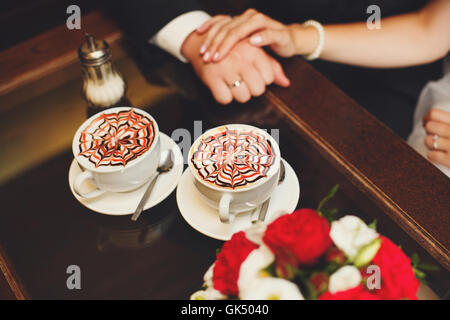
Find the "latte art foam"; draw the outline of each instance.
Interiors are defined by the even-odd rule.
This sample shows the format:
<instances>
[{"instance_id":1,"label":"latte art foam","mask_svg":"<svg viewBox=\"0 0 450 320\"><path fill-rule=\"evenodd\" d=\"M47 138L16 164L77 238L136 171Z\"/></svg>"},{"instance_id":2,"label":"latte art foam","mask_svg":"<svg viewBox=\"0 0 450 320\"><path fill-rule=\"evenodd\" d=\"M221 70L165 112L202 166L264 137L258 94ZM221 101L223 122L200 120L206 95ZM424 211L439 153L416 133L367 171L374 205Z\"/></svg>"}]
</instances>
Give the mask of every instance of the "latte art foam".
<instances>
[{"instance_id":1,"label":"latte art foam","mask_svg":"<svg viewBox=\"0 0 450 320\"><path fill-rule=\"evenodd\" d=\"M150 149L155 137L155 131L153 122L148 118L131 109L109 114L103 113L92 121L81 133L79 139L79 156L85 157L97 168L101 166L125 166L131 161L137 158Z\"/></svg>"},{"instance_id":2,"label":"latte art foam","mask_svg":"<svg viewBox=\"0 0 450 320\"><path fill-rule=\"evenodd\" d=\"M254 131L246 129L231 129L225 128L224 130L206 137L202 138L192 155L191 160L198 174L203 180L221 187L232 188L245 187L267 176L267 172L275 161L276 156L273 151L270 140Z\"/></svg>"}]
</instances>

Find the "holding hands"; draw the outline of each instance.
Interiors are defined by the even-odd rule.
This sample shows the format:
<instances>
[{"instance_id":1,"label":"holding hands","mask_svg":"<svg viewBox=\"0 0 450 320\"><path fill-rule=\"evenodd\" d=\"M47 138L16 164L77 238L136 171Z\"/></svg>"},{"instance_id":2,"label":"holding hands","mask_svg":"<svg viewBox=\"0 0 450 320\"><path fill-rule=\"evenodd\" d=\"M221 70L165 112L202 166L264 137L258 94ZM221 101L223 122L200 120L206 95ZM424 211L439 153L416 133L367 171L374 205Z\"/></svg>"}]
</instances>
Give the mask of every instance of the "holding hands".
<instances>
[{"instance_id":1,"label":"holding hands","mask_svg":"<svg viewBox=\"0 0 450 320\"><path fill-rule=\"evenodd\" d=\"M237 43L241 41L245 41L256 47L268 46L278 55L282 57L290 57L299 54L307 54L313 52L317 45L319 39L314 28L304 26L300 24L285 25L253 9L249 9L241 15L234 17L219 15L210 19L197 29L197 34L206 36L204 42L200 48L200 52L205 62L218 62L228 55L228 54ZM311 34L302 36L301 32ZM302 39L301 43L297 39Z\"/></svg>"},{"instance_id":2,"label":"holding hands","mask_svg":"<svg viewBox=\"0 0 450 320\"><path fill-rule=\"evenodd\" d=\"M433 1L416 13L385 18L382 31L371 32L364 23L353 23L323 26L314 21L308 21L303 24L297 23L286 25L267 16L252 8L237 16L218 15L211 18L190 35L183 53L193 65L194 69L203 81L210 89L218 102L226 104L234 99L240 102L246 102L253 96L261 95L272 82L284 87L290 86L279 63L260 47L267 46L276 54L282 57L290 57L296 55L307 55L306 59L316 59L319 55L323 59L336 62L369 67L399 67L421 64L441 58L449 53L448 31L450 24L450 1ZM427 135L424 142L429 150L427 156L430 161L450 168L450 112L437 109L433 109L424 117L423 122ZM326 44L324 35L325 31L327 35ZM409 39L419 39L414 42Z\"/></svg>"},{"instance_id":3,"label":"holding hands","mask_svg":"<svg viewBox=\"0 0 450 320\"><path fill-rule=\"evenodd\" d=\"M286 87L290 85L289 79L286 76L280 64L262 49L251 45L246 41L236 41L228 51L228 55L222 59L218 60L214 63L206 63L200 53L202 45L209 39L207 34L203 34L196 32L192 32L184 42L181 51L182 53L193 66L194 70L207 87L209 88L217 102L223 104L227 104L235 100L242 103L247 102L253 96L259 96L263 94L267 85L274 83L281 86ZM215 19L214 21L224 21Z\"/></svg>"}]
</instances>

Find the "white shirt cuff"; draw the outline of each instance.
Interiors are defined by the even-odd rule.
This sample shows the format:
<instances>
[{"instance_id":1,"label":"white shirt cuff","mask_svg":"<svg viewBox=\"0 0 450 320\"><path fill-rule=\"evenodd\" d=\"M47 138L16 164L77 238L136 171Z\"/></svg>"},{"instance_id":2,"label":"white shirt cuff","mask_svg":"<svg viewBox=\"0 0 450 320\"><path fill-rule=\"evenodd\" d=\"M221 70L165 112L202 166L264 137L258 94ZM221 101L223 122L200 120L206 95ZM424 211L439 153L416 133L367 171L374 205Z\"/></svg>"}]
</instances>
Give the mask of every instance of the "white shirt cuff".
<instances>
[{"instance_id":1,"label":"white shirt cuff","mask_svg":"<svg viewBox=\"0 0 450 320\"><path fill-rule=\"evenodd\" d=\"M183 14L175 18L166 25L149 41L157 46L173 55L183 62L187 62L186 58L181 53L181 48L184 41L190 33L191 33L212 17L204 11L192 11Z\"/></svg>"}]
</instances>

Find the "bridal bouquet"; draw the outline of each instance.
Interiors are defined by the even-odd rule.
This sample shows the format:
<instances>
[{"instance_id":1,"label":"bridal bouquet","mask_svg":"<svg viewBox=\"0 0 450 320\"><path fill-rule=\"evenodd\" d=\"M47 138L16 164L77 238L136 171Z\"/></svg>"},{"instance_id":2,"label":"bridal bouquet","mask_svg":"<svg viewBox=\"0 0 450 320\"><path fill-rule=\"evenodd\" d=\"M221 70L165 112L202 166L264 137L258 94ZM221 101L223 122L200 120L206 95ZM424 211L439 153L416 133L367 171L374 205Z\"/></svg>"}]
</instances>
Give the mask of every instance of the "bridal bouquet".
<instances>
[{"instance_id":1,"label":"bridal bouquet","mask_svg":"<svg viewBox=\"0 0 450 320\"><path fill-rule=\"evenodd\" d=\"M337 210L323 210L323 204L337 192L337 185L322 202L317 210L301 209L289 214L282 215L266 226L261 223L255 224L247 230L236 233L223 246L217 255L217 259L205 274L203 289L191 295L191 299L238 299L249 300L282 299L317 299L324 300L335 299L339 300L416 299L419 282L416 275L424 275L417 268L417 256L412 260L392 241L376 232L374 223L367 226L359 217L348 215L336 220L333 216Z\"/></svg>"}]
</instances>

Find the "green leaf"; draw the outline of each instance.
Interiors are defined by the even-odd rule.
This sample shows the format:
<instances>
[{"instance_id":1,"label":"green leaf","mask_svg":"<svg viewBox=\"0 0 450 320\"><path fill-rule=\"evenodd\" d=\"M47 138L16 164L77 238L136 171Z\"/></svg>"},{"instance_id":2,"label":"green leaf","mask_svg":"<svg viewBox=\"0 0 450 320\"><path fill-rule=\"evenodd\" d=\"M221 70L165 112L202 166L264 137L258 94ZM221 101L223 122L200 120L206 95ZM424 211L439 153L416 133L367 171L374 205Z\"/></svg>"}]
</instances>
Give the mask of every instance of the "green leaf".
<instances>
[{"instance_id":1,"label":"green leaf","mask_svg":"<svg viewBox=\"0 0 450 320\"><path fill-rule=\"evenodd\" d=\"M304 283L306 287L307 291L307 293L306 295L308 300L317 300L318 296L318 294L315 289L313 285L310 281L306 280Z\"/></svg>"},{"instance_id":2,"label":"green leaf","mask_svg":"<svg viewBox=\"0 0 450 320\"><path fill-rule=\"evenodd\" d=\"M415 268L413 268L414 273L416 277L421 283L426 284L427 284L426 278L426 274L423 272Z\"/></svg>"},{"instance_id":3,"label":"green leaf","mask_svg":"<svg viewBox=\"0 0 450 320\"><path fill-rule=\"evenodd\" d=\"M411 256L411 263L414 268L419 264L419 257L417 253L413 253Z\"/></svg>"},{"instance_id":4,"label":"green leaf","mask_svg":"<svg viewBox=\"0 0 450 320\"><path fill-rule=\"evenodd\" d=\"M335 262L330 262L325 266L324 271L325 272L328 274L331 274L338 270L341 266L341 265Z\"/></svg>"},{"instance_id":5,"label":"green leaf","mask_svg":"<svg viewBox=\"0 0 450 320\"><path fill-rule=\"evenodd\" d=\"M419 280L422 280L426 278L426 274L423 272L419 270L414 268L415 269L413 269L416 276Z\"/></svg>"},{"instance_id":6,"label":"green leaf","mask_svg":"<svg viewBox=\"0 0 450 320\"><path fill-rule=\"evenodd\" d=\"M422 283L426 284L425 277L426 279L426 273L423 271L436 271L440 270L439 266L428 264L420 263L419 255L417 253L413 253L411 256L411 264L414 271L415 275Z\"/></svg>"},{"instance_id":7,"label":"green leaf","mask_svg":"<svg viewBox=\"0 0 450 320\"><path fill-rule=\"evenodd\" d=\"M272 263L262 270L264 271L269 274L269 275L273 277L274 276L276 275L275 264L275 262Z\"/></svg>"},{"instance_id":8,"label":"green leaf","mask_svg":"<svg viewBox=\"0 0 450 320\"><path fill-rule=\"evenodd\" d=\"M328 195L323 198L320 202L316 211L321 212L323 207L327 201L334 197L339 188L339 184L338 184L334 186L328 194Z\"/></svg>"},{"instance_id":9,"label":"green leaf","mask_svg":"<svg viewBox=\"0 0 450 320\"><path fill-rule=\"evenodd\" d=\"M298 268L297 268L295 272L295 277L297 277L303 280L307 278L309 274L309 272L305 270Z\"/></svg>"},{"instance_id":10,"label":"green leaf","mask_svg":"<svg viewBox=\"0 0 450 320\"><path fill-rule=\"evenodd\" d=\"M377 253L381 245L381 238L377 238L373 240L373 241L366 245L361 248L354 259L354 263L355 267L360 268L369 264L373 259Z\"/></svg>"},{"instance_id":11,"label":"green leaf","mask_svg":"<svg viewBox=\"0 0 450 320\"><path fill-rule=\"evenodd\" d=\"M275 275L280 278L283 278L288 280L292 280L296 275L298 271L298 269L292 265L287 263L282 266L276 266L275 269Z\"/></svg>"},{"instance_id":12,"label":"green leaf","mask_svg":"<svg viewBox=\"0 0 450 320\"><path fill-rule=\"evenodd\" d=\"M427 264L418 264L417 267L418 269L428 271L436 271L440 270L440 267L435 265Z\"/></svg>"},{"instance_id":13,"label":"green leaf","mask_svg":"<svg viewBox=\"0 0 450 320\"><path fill-rule=\"evenodd\" d=\"M335 215L338 213L338 209L336 208L332 208L334 209L322 209L321 212L323 217L327 219L330 223L334 220Z\"/></svg>"},{"instance_id":14,"label":"green leaf","mask_svg":"<svg viewBox=\"0 0 450 320\"><path fill-rule=\"evenodd\" d=\"M424 278L419 278L419 282L424 285L428 285L428 283L426 279Z\"/></svg>"},{"instance_id":15,"label":"green leaf","mask_svg":"<svg viewBox=\"0 0 450 320\"><path fill-rule=\"evenodd\" d=\"M370 228L376 231L377 221L377 219L375 219L367 226Z\"/></svg>"}]
</instances>

